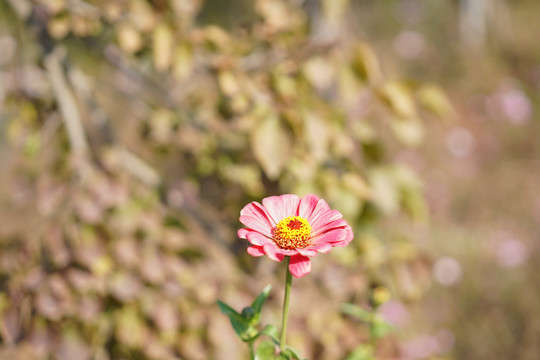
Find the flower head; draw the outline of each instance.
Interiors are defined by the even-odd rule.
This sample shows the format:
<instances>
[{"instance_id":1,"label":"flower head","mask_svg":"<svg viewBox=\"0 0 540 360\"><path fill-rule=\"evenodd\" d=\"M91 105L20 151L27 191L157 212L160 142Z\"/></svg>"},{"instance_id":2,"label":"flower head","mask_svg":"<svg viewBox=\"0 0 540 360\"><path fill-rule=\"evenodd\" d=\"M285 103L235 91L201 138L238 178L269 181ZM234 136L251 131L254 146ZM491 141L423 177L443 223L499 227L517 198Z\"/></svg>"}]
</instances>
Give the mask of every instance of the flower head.
<instances>
[{"instance_id":1,"label":"flower head","mask_svg":"<svg viewBox=\"0 0 540 360\"><path fill-rule=\"evenodd\" d=\"M311 272L311 263L310 258L320 253L327 253L335 246L346 246L353 239L353 231L346 221L342 219L342 214L336 210L332 210L324 200L312 194L308 194L302 198L292 194L268 197L262 200L262 205L256 201L247 205L241 210L240 222L247 226L238 231L238 236L249 241L251 245L247 250L249 254L256 257L266 255L271 259L278 262L290 255L289 269L293 276L299 278Z\"/></svg>"}]
</instances>

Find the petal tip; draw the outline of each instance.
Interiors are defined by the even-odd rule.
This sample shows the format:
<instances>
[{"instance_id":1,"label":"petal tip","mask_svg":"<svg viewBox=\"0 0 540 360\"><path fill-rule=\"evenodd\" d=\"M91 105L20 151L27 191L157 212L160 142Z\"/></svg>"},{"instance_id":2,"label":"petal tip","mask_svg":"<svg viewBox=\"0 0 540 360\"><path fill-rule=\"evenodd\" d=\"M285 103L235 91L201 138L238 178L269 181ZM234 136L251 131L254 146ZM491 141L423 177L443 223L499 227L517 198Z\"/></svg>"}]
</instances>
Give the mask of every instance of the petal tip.
<instances>
[{"instance_id":1,"label":"petal tip","mask_svg":"<svg viewBox=\"0 0 540 360\"><path fill-rule=\"evenodd\" d=\"M291 256L289 266L289 270L294 277L300 278L306 275L311 272L311 261L308 257L301 255Z\"/></svg>"}]
</instances>

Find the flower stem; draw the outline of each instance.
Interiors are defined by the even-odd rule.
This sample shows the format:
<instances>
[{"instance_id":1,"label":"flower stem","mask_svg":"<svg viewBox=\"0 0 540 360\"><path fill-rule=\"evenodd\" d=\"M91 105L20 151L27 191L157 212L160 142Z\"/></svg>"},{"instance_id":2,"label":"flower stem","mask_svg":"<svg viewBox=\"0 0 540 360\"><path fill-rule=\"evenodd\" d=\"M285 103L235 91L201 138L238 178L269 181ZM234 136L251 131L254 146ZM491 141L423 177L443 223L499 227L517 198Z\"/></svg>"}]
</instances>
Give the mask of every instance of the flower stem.
<instances>
[{"instance_id":1,"label":"flower stem","mask_svg":"<svg viewBox=\"0 0 540 360\"><path fill-rule=\"evenodd\" d=\"M251 341L247 344L249 345L250 359L252 360L256 359L255 358L254 346L253 341Z\"/></svg>"},{"instance_id":2,"label":"flower stem","mask_svg":"<svg viewBox=\"0 0 540 360\"><path fill-rule=\"evenodd\" d=\"M285 260L286 267L286 271L285 290L283 306L282 322L280 344L280 350L283 351L286 346L286 336L288 317L289 302L290 296L290 292L292 284L292 275L289 269L290 257L286 255L286 262Z\"/></svg>"}]
</instances>

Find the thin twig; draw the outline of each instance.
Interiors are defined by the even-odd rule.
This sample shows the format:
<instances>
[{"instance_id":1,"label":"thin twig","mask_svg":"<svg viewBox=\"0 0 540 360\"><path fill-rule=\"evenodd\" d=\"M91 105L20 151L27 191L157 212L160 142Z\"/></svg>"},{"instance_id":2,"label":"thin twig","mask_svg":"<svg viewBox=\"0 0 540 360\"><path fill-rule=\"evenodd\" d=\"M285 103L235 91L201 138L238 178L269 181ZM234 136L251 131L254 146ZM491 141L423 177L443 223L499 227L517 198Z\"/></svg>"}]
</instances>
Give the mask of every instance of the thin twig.
<instances>
[{"instance_id":1,"label":"thin twig","mask_svg":"<svg viewBox=\"0 0 540 360\"><path fill-rule=\"evenodd\" d=\"M157 171L140 158L131 152L126 149L121 149L121 159L120 163L123 168L132 175L147 185L154 187L160 184L161 179Z\"/></svg>"},{"instance_id":2,"label":"thin twig","mask_svg":"<svg viewBox=\"0 0 540 360\"><path fill-rule=\"evenodd\" d=\"M75 99L67 83L64 72L62 68L61 61L64 55L63 49L57 48L45 58L44 63L50 79L59 106L63 121L66 127L69 140L73 153L77 155L86 155L88 152L88 145L81 118Z\"/></svg>"}]
</instances>

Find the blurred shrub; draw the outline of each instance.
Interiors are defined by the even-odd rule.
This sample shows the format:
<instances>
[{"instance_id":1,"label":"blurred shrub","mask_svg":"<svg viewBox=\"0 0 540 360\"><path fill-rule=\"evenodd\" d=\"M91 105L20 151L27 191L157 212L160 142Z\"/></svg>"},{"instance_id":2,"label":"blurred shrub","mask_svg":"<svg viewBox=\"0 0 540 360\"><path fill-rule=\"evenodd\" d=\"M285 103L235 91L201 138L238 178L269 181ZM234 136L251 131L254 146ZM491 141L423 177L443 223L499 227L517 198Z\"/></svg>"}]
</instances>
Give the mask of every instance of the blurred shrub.
<instances>
[{"instance_id":1,"label":"blurred shrub","mask_svg":"<svg viewBox=\"0 0 540 360\"><path fill-rule=\"evenodd\" d=\"M1 0L0 41L6 51L0 59L0 90L1 204L0 255L0 316L2 345L22 358L26 352L63 359L236 359L240 357L214 302L218 291L227 291L233 296L252 291L239 268L257 272L259 279L269 278L266 272L243 260L245 244L236 240L238 210L247 202L270 194L315 192L326 199L356 226L356 244L333 258L347 267L341 283L351 275L356 285L337 290L331 299L352 300L368 290L365 275L388 276L388 270L397 280L394 292L414 298L421 292L424 265L408 242L385 243L369 227L377 219L405 213L415 220L426 220L427 214L421 193L421 182L413 171L392 161L397 147L420 145L425 134L422 118L445 115L449 104L437 86L411 84L385 76L371 46L347 29L347 1L296 2L256 0L247 23L226 28L200 22L197 16L205 4L197 0L131 0L121 1ZM340 318L330 323L316 317L309 318L311 331L322 331L300 339L311 358L338 358L363 340L360 334L336 348L334 341L350 329ZM334 280L330 274L320 285L332 289Z\"/></svg>"}]
</instances>

